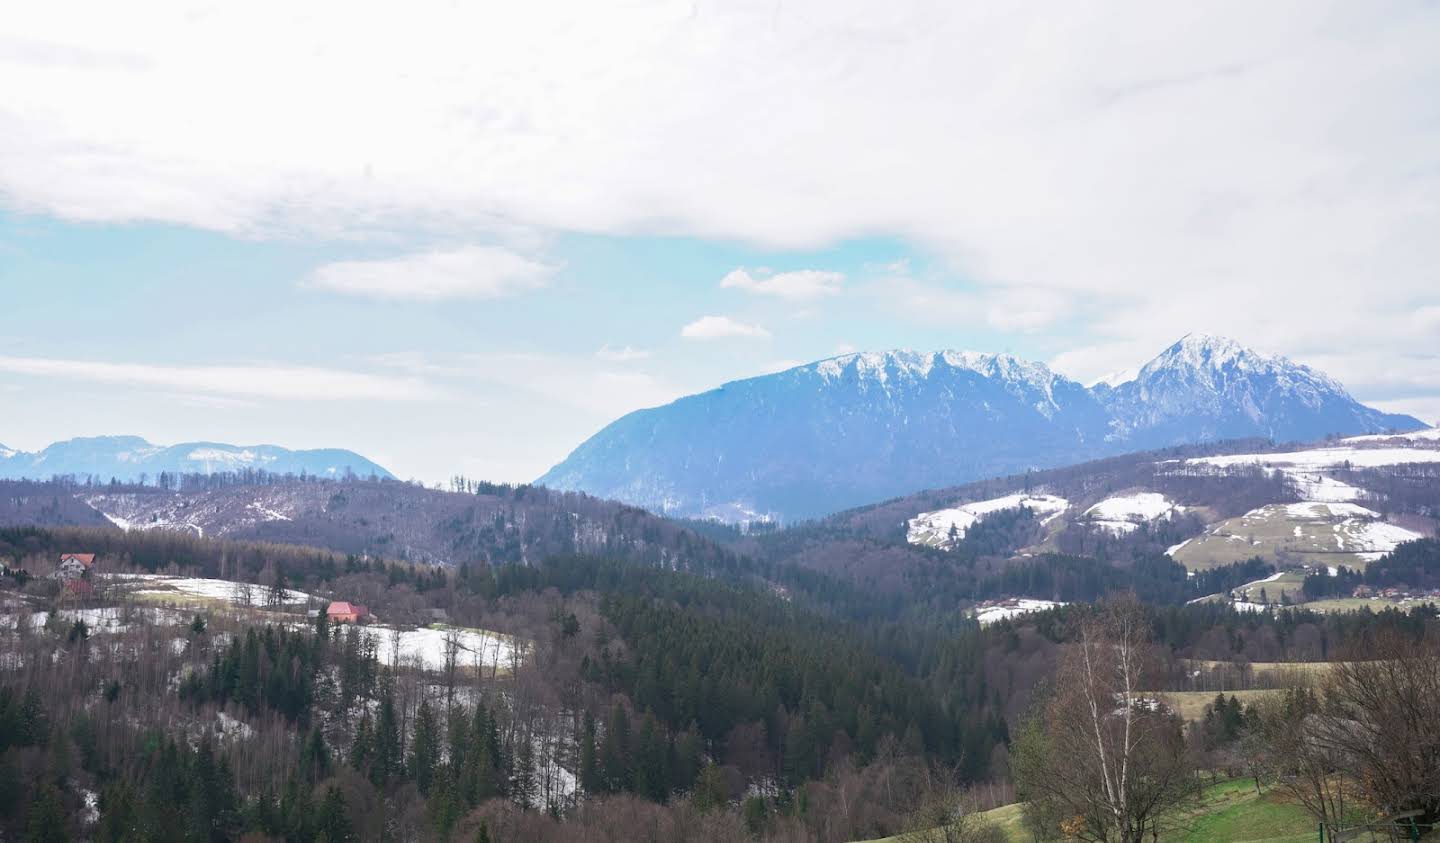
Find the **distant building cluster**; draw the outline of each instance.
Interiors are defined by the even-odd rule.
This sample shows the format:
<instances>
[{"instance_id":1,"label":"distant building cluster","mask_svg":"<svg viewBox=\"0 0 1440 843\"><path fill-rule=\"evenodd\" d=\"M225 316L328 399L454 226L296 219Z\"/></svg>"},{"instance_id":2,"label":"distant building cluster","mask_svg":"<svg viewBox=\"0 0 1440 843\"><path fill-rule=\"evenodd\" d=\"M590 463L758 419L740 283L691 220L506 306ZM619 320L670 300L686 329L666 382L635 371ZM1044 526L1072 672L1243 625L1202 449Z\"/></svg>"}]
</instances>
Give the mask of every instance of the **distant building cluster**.
<instances>
[{"instance_id":1,"label":"distant building cluster","mask_svg":"<svg viewBox=\"0 0 1440 843\"><path fill-rule=\"evenodd\" d=\"M1368 599L1379 598L1391 600L1420 599L1440 599L1440 589L1411 589L1400 587L1393 587L1375 588L1369 585L1362 584L1355 587L1352 593L1353 598Z\"/></svg>"}]
</instances>

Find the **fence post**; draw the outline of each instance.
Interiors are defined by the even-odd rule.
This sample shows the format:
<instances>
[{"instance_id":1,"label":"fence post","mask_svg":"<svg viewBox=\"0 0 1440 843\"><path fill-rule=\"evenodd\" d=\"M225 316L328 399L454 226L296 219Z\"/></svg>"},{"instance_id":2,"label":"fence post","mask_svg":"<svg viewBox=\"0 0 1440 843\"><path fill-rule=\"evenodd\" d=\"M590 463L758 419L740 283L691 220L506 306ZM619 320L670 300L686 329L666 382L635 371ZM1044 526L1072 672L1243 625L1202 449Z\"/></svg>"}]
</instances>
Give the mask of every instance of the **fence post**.
<instances>
[{"instance_id":1,"label":"fence post","mask_svg":"<svg viewBox=\"0 0 1440 843\"><path fill-rule=\"evenodd\" d=\"M1325 843L1325 823L1321 822L1318 827L1319 843Z\"/></svg>"}]
</instances>

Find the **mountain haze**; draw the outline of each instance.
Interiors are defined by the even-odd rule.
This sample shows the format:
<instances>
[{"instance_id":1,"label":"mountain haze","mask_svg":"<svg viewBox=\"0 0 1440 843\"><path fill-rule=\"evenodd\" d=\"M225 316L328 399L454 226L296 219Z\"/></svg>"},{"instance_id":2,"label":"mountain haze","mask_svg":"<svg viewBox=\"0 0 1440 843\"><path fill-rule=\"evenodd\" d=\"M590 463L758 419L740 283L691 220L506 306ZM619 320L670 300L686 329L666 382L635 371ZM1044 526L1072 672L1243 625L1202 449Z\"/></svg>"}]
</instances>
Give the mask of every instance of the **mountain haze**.
<instances>
[{"instance_id":1,"label":"mountain haze","mask_svg":"<svg viewBox=\"0 0 1440 843\"><path fill-rule=\"evenodd\" d=\"M789 520L814 516L923 489L1138 450L1227 438L1259 436L1281 441L1424 427L1414 417L1382 413L1358 403L1333 379L1282 357L1260 354L1225 338L1191 334L1167 349L1126 381L1088 388L1037 363L994 353L893 351L848 354L769 375L739 381L659 407L630 413L595 434L537 483L612 498L670 514L736 521L767 517Z\"/></svg>"},{"instance_id":2,"label":"mountain haze","mask_svg":"<svg viewBox=\"0 0 1440 843\"><path fill-rule=\"evenodd\" d=\"M194 442L160 447L136 436L104 436L73 439L55 443L38 452L22 452L0 447L0 479L46 479L57 476L90 477L102 482L114 479L124 482L136 481L143 473L153 478L162 472L177 474L214 474L252 469L277 474L301 474L340 477L348 472L358 476L392 477L386 469L352 451L340 449L291 450L273 445L238 446L220 443Z\"/></svg>"}]
</instances>

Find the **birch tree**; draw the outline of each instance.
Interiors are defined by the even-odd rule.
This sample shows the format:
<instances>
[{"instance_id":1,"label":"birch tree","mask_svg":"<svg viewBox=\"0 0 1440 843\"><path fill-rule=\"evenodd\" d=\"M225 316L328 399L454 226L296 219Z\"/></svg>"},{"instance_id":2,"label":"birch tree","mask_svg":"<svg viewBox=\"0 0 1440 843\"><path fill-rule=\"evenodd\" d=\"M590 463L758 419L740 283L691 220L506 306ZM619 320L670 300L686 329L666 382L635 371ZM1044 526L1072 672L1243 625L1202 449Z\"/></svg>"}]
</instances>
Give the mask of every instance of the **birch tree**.
<instances>
[{"instance_id":1,"label":"birch tree","mask_svg":"<svg viewBox=\"0 0 1440 843\"><path fill-rule=\"evenodd\" d=\"M1191 798L1190 763L1179 719L1151 689L1159 673L1149 640L1149 624L1142 608L1132 600L1108 605L1083 620L1061 658L1052 692L1036 714L1023 728L1014 748L1014 773L1036 823L1074 838L1102 843L1139 843L1160 833L1164 814Z\"/></svg>"}]
</instances>

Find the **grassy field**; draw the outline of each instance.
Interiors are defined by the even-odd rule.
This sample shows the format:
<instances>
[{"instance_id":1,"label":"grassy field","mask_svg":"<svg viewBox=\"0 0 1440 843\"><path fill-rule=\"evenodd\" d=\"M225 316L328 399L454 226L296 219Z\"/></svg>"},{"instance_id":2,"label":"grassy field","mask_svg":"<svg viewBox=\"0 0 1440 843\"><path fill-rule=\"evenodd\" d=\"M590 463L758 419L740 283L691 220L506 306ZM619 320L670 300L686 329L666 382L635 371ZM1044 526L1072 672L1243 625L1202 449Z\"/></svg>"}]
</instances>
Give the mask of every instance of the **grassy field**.
<instances>
[{"instance_id":1,"label":"grassy field","mask_svg":"<svg viewBox=\"0 0 1440 843\"><path fill-rule=\"evenodd\" d=\"M1322 511L1296 512L1281 504L1262 507L1239 517L1224 520L1208 528L1204 534L1189 541L1171 555L1189 570L1202 570L1245 560L1257 556L1272 562L1280 561L1282 553L1289 565L1343 566L1362 570L1368 562L1355 551L1366 547L1362 522Z\"/></svg>"},{"instance_id":2,"label":"grassy field","mask_svg":"<svg viewBox=\"0 0 1440 843\"><path fill-rule=\"evenodd\" d=\"M1005 834L1008 841L1012 843L1028 843L1034 839L1023 826L1023 804L1012 804L981 813L985 819L999 827ZM898 835L871 841L866 841L863 843L910 843L918 835ZM913 843L929 843L928 838L921 838ZM937 833L931 836L937 841L941 839Z\"/></svg>"},{"instance_id":3,"label":"grassy field","mask_svg":"<svg viewBox=\"0 0 1440 843\"><path fill-rule=\"evenodd\" d=\"M1248 664L1253 673L1259 673L1285 671L1295 671L1313 673L1329 671L1331 662L1315 662L1253 662ZM1198 668L1213 669L1233 665L1233 662L1210 660L1186 659L1183 663Z\"/></svg>"},{"instance_id":4,"label":"grassy field","mask_svg":"<svg viewBox=\"0 0 1440 843\"><path fill-rule=\"evenodd\" d=\"M1376 612L1389 608L1408 611L1413 607L1436 601L1424 599L1410 599L1394 600L1382 598L1340 598L1314 601L1304 604L1304 608L1318 612L1334 612L1338 613L1358 611L1366 609Z\"/></svg>"},{"instance_id":5,"label":"grassy field","mask_svg":"<svg viewBox=\"0 0 1440 843\"><path fill-rule=\"evenodd\" d=\"M1276 579L1249 583L1234 590L1234 595L1248 602L1279 604L1283 602L1283 596L1288 596L1292 603L1299 603L1303 598L1303 585L1305 576L1303 572L1294 571L1281 573Z\"/></svg>"},{"instance_id":6,"label":"grassy field","mask_svg":"<svg viewBox=\"0 0 1440 843\"><path fill-rule=\"evenodd\" d=\"M1316 825L1304 809L1271 789L1258 796L1251 779L1235 779L1205 788L1200 806L1175 814L1160 839L1177 843L1305 843L1316 839ZM1035 839L1022 825L1023 808L1018 803L986 812L982 815L1001 828L1010 843L1030 843ZM870 843L910 843L902 835Z\"/></svg>"},{"instance_id":7,"label":"grassy field","mask_svg":"<svg viewBox=\"0 0 1440 843\"><path fill-rule=\"evenodd\" d=\"M1176 713L1185 721L1199 721L1203 716L1204 707L1213 701L1219 692L1213 691L1189 691L1187 692L1162 692L1161 694ZM1242 690L1224 692L1227 697L1234 696L1244 705L1254 702L1264 697L1279 692L1272 690Z\"/></svg>"},{"instance_id":8,"label":"grassy field","mask_svg":"<svg viewBox=\"0 0 1440 843\"><path fill-rule=\"evenodd\" d=\"M1270 790L1258 796L1251 779L1237 779L1207 788L1202 808L1185 814L1168 838L1186 843L1216 843L1220 841L1282 843L1300 843L1317 839L1317 826L1308 812L1276 791Z\"/></svg>"}]
</instances>

